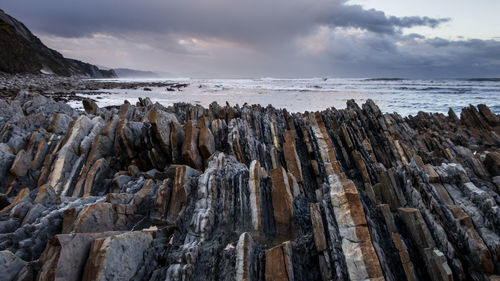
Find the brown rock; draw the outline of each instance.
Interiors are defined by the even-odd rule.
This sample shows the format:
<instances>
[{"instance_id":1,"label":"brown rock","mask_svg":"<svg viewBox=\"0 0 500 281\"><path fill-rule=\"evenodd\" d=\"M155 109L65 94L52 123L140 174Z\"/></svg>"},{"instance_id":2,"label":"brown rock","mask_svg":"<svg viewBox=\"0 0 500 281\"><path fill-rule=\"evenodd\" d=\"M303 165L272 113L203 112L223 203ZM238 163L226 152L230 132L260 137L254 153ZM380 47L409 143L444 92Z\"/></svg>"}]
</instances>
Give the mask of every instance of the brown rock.
<instances>
[{"instance_id":1,"label":"brown rock","mask_svg":"<svg viewBox=\"0 0 500 281\"><path fill-rule=\"evenodd\" d=\"M417 280L414 269L413 264L410 259L410 257L406 246L402 240L399 234L395 233L392 233L392 239L396 248L398 251L403 268L408 281L415 281Z\"/></svg>"},{"instance_id":2,"label":"brown rock","mask_svg":"<svg viewBox=\"0 0 500 281\"><path fill-rule=\"evenodd\" d=\"M204 127L200 130L199 139L199 147L201 154L202 155L204 159L208 159L215 151L215 146L214 137L212 133L209 128L205 127Z\"/></svg>"},{"instance_id":3,"label":"brown rock","mask_svg":"<svg viewBox=\"0 0 500 281\"><path fill-rule=\"evenodd\" d=\"M50 202L54 202L57 196L55 193L55 192L51 186L47 184L45 184L40 187L36 197L34 201L36 203Z\"/></svg>"},{"instance_id":4,"label":"brown rock","mask_svg":"<svg viewBox=\"0 0 500 281\"><path fill-rule=\"evenodd\" d=\"M311 203L310 206L310 212L313 229L314 236L316 248L319 253L324 251L327 247L324 231L323 223L320 210L319 207L319 203Z\"/></svg>"},{"instance_id":5,"label":"brown rock","mask_svg":"<svg viewBox=\"0 0 500 281\"><path fill-rule=\"evenodd\" d=\"M182 156L185 162L190 166L196 169L201 170L203 166L202 163L202 159L199 152L198 147L198 143L199 129L193 125L192 121L187 121L184 142L182 148Z\"/></svg>"},{"instance_id":6,"label":"brown rock","mask_svg":"<svg viewBox=\"0 0 500 281\"><path fill-rule=\"evenodd\" d=\"M135 231L136 232L129 232L105 238L100 238L93 241L91 248L89 258L86 263L83 276L82 281L95 281L118 280L129 280L136 272L139 267L143 262L143 255L145 251L150 245L153 239L151 233Z\"/></svg>"},{"instance_id":7,"label":"brown rock","mask_svg":"<svg viewBox=\"0 0 500 281\"><path fill-rule=\"evenodd\" d=\"M379 204L381 205L377 205L377 207L380 211L382 214L387 227L390 233L391 232L397 232L397 229L394 220L393 216L390 210L389 205L385 204Z\"/></svg>"},{"instance_id":8,"label":"brown rock","mask_svg":"<svg viewBox=\"0 0 500 281\"><path fill-rule=\"evenodd\" d=\"M127 101L119 107L118 115L120 119L129 119L130 116L129 111L131 105Z\"/></svg>"},{"instance_id":9,"label":"brown rock","mask_svg":"<svg viewBox=\"0 0 500 281\"><path fill-rule=\"evenodd\" d=\"M288 178L285 170L281 167L270 170L270 173L273 187L272 192L272 201L274 213L275 224L277 233L281 235L290 235L292 230L293 218L293 197L291 189L288 182Z\"/></svg>"},{"instance_id":10,"label":"brown rock","mask_svg":"<svg viewBox=\"0 0 500 281\"><path fill-rule=\"evenodd\" d=\"M417 209L409 208L398 208L398 213L401 218L405 224L408 228L414 240L417 244L419 248L423 249L428 248L434 248L435 244L425 222L422 217L421 213Z\"/></svg>"},{"instance_id":11,"label":"brown rock","mask_svg":"<svg viewBox=\"0 0 500 281\"><path fill-rule=\"evenodd\" d=\"M65 114L61 113L56 113L58 114L55 114L47 130L49 132L57 134L66 134L67 131L72 120L73 119L69 116Z\"/></svg>"},{"instance_id":12,"label":"brown rock","mask_svg":"<svg viewBox=\"0 0 500 281\"><path fill-rule=\"evenodd\" d=\"M300 160L296 151L295 140L295 131L289 130L290 131L285 131L283 135L284 135L285 141L283 145L283 152L287 167L289 173L293 174L298 183L301 183L303 178L301 165Z\"/></svg>"},{"instance_id":13,"label":"brown rock","mask_svg":"<svg viewBox=\"0 0 500 281\"><path fill-rule=\"evenodd\" d=\"M182 212L186 205L187 201L188 189L188 185L192 177L199 175L199 172L187 166L183 165L176 168L175 172L175 176L173 188L169 206L168 215L168 222L174 223L177 219L178 215Z\"/></svg>"},{"instance_id":14,"label":"brown rock","mask_svg":"<svg viewBox=\"0 0 500 281\"><path fill-rule=\"evenodd\" d=\"M83 197L87 197L95 194L95 188L96 182L99 182L99 184L102 184L101 179L98 175L99 173L103 173L107 168L107 164L106 159L102 158L95 162L89 172L88 172L84 187ZM75 190L75 192L72 196L79 196L79 190Z\"/></svg>"},{"instance_id":15,"label":"brown rock","mask_svg":"<svg viewBox=\"0 0 500 281\"><path fill-rule=\"evenodd\" d=\"M172 188L168 185L168 180L164 180L161 186L158 190L155 199L154 203L155 205L155 211L157 215L158 216L154 218L156 224L159 224L163 223L166 218L169 207L171 197L172 193Z\"/></svg>"},{"instance_id":16,"label":"brown rock","mask_svg":"<svg viewBox=\"0 0 500 281\"><path fill-rule=\"evenodd\" d=\"M9 205L0 210L0 215L1 215L7 212L13 208L15 206L22 200L27 197L28 197L30 192L28 188L24 188L19 192L13 202Z\"/></svg>"},{"instance_id":17,"label":"brown rock","mask_svg":"<svg viewBox=\"0 0 500 281\"><path fill-rule=\"evenodd\" d=\"M486 119L487 123L491 126L496 126L498 122L497 116L494 115L487 106L483 104L479 104L477 107L481 115Z\"/></svg>"},{"instance_id":18,"label":"brown rock","mask_svg":"<svg viewBox=\"0 0 500 281\"><path fill-rule=\"evenodd\" d=\"M77 233L84 233L101 232L117 230L127 230L128 228L126 224L128 222L118 219L120 218L116 212L112 204L103 202L99 202L89 205L85 206L80 212L75 220L73 227L73 231Z\"/></svg>"},{"instance_id":19,"label":"brown rock","mask_svg":"<svg viewBox=\"0 0 500 281\"><path fill-rule=\"evenodd\" d=\"M45 249L40 258L42 266L37 277L37 281L53 281L58 280L63 281L80 281L83 274L83 270L90 251L92 242L96 239L119 234L122 232L105 232L103 233L87 233L61 234L57 235L50 239Z\"/></svg>"},{"instance_id":20,"label":"brown rock","mask_svg":"<svg viewBox=\"0 0 500 281\"><path fill-rule=\"evenodd\" d=\"M439 183L440 181L439 175L437 174L432 166L433 165L427 164L425 165L424 166L424 170L428 176L431 183Z\"/></svg>"},{"instance_id":21,"label":"brown rock","mask_svg":"<svg viewBox=\"0 0 500 281\"><path fill-rule=\"evenodd\" d=\"M15 176L21 177L26 175L28 171L32 166L31 160L28 154L26 154L24 150L20 150L17 154L15 159L10 169L10 173Z\"/></svg>"},{"instance_id":22,"label":"brown rock","mask_svg":"<svg viewBox=\"0 0 500 281\"><path fill-rule=\"evenodd\" d=\"M486 155L485 162L484 162L486 167L490 173L494 176L500 176L500 153L496 152L491 152L487 154Z\"/></svg>"},{"instance_id":23,"label":"brown rock","mask_svg":"<svg viewBox=\"0 0 500 281\"><path fill-rule=\"evenodd\" d=\"M289 241L268 250L265 256L265 281L290 281L294 280L293 268L292 259L292 248Z\"/></svg>"},{"instance_id":24,"label":"brown rock","mask_svg":"<svg viewBox=\"0 0 500 281\"><path fill-rule=\"evenodd\" d=\"M99 108L95 102L93 100L89 99L84 99L82 102L86 113L89 114L96 115L99 109Z\"/></svg>"}]
</instances>

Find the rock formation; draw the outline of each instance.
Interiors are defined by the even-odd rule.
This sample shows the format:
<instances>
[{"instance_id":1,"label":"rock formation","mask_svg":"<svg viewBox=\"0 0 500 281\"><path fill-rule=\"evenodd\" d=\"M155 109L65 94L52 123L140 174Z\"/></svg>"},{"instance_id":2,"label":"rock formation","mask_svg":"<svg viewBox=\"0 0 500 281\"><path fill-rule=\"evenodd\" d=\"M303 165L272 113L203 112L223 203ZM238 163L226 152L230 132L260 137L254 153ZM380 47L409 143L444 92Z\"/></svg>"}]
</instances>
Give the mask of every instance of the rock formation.
<instances>
[{"instance_id":1,"label":"rock formation","mask_svg":"<svg viewBox=\"0 0 500 281\"><path fill-rule=\"evenodd\" d=\"M117 77L116 73L112 70L103 70L94 65L77 60L65 58L58 52L45 46L26 26L0 9L0 72L13 73L53 74L61 76L77 76L99 78L108 78Z\"/></svg>"},{"instance_id":2,"label":"rock formation","mask_svg":"<svg viewBox=\"0 0 500 281\"><path fill-rule=\"evenodd\" d=\"M42 96L21 91L16 98L0 102L0 280L401 280L500 280L500 118L483 105L464 108L459 117L451 110L449 115L422 113L404 118L396 114L385 114L370 100L360 107L351 100L343 111L332 108L320 112L292 113L270 107L211 104L208 108L180 103L168 108L142 98L135 106L127 103L119 107L100 108L90 100L84 101L85 113Z\"/></svg>"}]
</instances>

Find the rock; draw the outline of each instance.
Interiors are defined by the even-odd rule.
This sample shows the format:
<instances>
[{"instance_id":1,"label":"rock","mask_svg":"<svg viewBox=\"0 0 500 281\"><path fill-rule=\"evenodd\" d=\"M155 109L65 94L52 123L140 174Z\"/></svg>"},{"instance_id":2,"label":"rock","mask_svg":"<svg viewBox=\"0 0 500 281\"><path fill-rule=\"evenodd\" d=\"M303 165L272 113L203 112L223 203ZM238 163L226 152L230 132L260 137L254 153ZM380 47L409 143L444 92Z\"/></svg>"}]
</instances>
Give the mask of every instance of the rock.
<instances>
[{"instance_id":1,"label":"rock","mask_svg":"<svg viewBox=\"0 0 500 281\"><path fill-rule=\"evenodd\" d=\"M186 206L187 201L190 190L189 186L191 182L191 180L199 176L199 172L187 166L180 166L175 169L175 178L171 197L169 201L168 210L168 221L175 222L178 216ZM167 202L162 203L167 205Z\"/></svg>"},{"instance_id":2,"label":"rock","mask_svg":"<svg viewBox=\"0 0 500 281\"><path fill-rule=\"evenodd\" d=\"M10 205L10 201L9 203L7 196L5 194L1 194L0 192L0 210L4 208L9 205Z\"/></svg>"},{"instance_id":3,"label":"rock","mask_svg":"<svg viewBox=\"0 0 500 281\"><path fill-rule=\"evenodd\" d=\"M294 176L298 183L302 183L302 170L299 157L296 151L295 142L295 131L287 131L282 135L284 135L285 141L283 145L283 152L287 167L287 170Z\"/></svg>"},{"instance_id":4,"label":"rock","mask_svg":"<svg viewBox=\"0 0 500 281\"><path fill-rule=\"evenodd\" d=\"M0 191L5 192L4 188L7 186L8 182L10 176L7 174L11 167L13 162L14 161L16 157L12 152L10 148L7 144L3 143L0 143Z\"/></svg>"},{"instance_id":5,"label":"rock","mask_svg":"<svg viewBox=\"0 0 500 281\"><path fill-rule=\"evenodd\" d=\"M327 245L326 240L324 234L324 229L321 215L318 203L311 203L310 207L311 219L313 227L314 238L315 240L316 249L318 252L322 252L327 249Z\"/></svg>"},{"instance_id":6,"label":"rock","mask_svg":"<svg viewBox=\"0 0 500 281\"><path fill-rule=\"evenodd\" d=\"M29 190L28 188L24 188L19 192L11 204L7 206L0 210L0 215L6 213L15 207L21 201L29 196Z\"/></svg>"},{"instance_id":7,"label":"rock","mask_svg":"<svg viewBox=\"0 0 500 281\"><path fill-rule=\"evenodd\" d=\"M16 280L16 277L21 270L26 264L26 262L16 256L11 252L7 250L2 250L4 251L0 251L0 274L3 280L7 281Z\"/></svg>"},{"instance_id":8,"label":"rock","mask_svg":"<svg viewBox=\"0 0 500 281\"><path fill-rule=\"evenodd\" d=\"M147 117L148 121L151 123L156 136L159 141L164 152L170 155L171 153L171 125L169 125L173 122L177 122L175 115L156 109L152 109L149 113Z\"/></svg>"},{"instance_id":9,"label":"rock","mask_svg":"<svg viewBox=\"0 0 500 281\"><path fill-rule=\"evenodd\" d=\"M140 265L144 263L143 257L144 253L151 243L153 239L150 233L136 231L103 238L95 239L91 247L89 257L86 263L82 279L83 281L98 280L131 280L135 274Z\"/></svg>"},{"instance_id":10,"label":"rock","mask_svg":"<svg viewBox=\"0 0 500 281\"><path fill-rule=\"evenodd\" d=\"M86 113L89 114L96 115L99 109L99 108L95 102L93 100L89 99L84 99L82 102Z\"/></svg>"},{"instance_id":11,"label":"rock","mask_svg":"<svg viewBox=\"0 0 500 281\"><path fill-rule=\"evenodd\" d=\"M120 234L120 232L106 232L102 233L85 233L63 234L54 236L49 242L46 248L39 259L43 264L37 277L37 280L45 280L49 281L58 280L76 281L81 280L86 261L89 256L91 246L94 240Z\"/></svg>"},{"instance_id":12,"label":"rock","mask_svg":"<svg viewBox=\"0 0 500 281\"><path fill-rule=\"evenodd\" d=\"M251 271L252 263L252 259L254 243L252 237L246 232L240 235L236 249L237 253L236 266L236 276L235 281L245 281L254 280L255 276L252 276L252 269Z\"/></svg>"},{"instance_id":13,"label":"rock","mask_svg":"<svg viewBox=\"0 0 500 281\"><path fill-rule=\"evenodd\" d=\"M491 152L486 154L485 163L485 165L489 172L494 176L500 176L500 153L495 152Z\"/></svg>"},{"instance_id":14,"label":"rock","mask_svg":"<svg viewBox=\"0 0 500 281\"><path fill-rule=\"evenodd\" d=\"M402 240L399 234L395 233L392 233L392 238L397 250L398 250L401 261L402 264L408 281L416 281L417 279L416 275L415 274L414 268L412 263L406 246Z\"/></svg>"},{"instance_id":15,"label":"rock","mask_svg":"<svg viewBox=\"0 0 500 281\"><path fill-rule=\"evenodd\" d=\"M67 131L69 127L70 123L73 119L69 116L65 114L61 113L57 113L59 114L55 114L47 130L49 132L57 134L65 134Z\"/></svg>"},{"instance_id":16,"label":"rock","mask_svg":"<svg viewBox=\"0 0 500 281\"><path fill-rule=\"evenodd\" d=\"M97 203L85 206L79 213L73 223L73 231L77 233L88 233L121 230L128 230L134 220L127 218L126 211L120 212L118 210L119 206L104 202L99 202Z\"/></svg>"},{"instance_id":17,"label":"rock","mask_svg":"<svg viewBox=\"0 0 500 281\"><path fill-rule=\"evenodd\" d=\"M64 145L59 150L53 164L49 178L47 183L54 187L58 194L63 191L63 184L69 171L72 167L78 157L79 151L79 146L84 137L89 133L92 125L91 119L82 114L75 122L72 128L68 132L66 136Z\"/></svg>"},{"instance_id":18,"label":"rock","mask_svg":"<svg viewBox=\"0 0 500 281\"><path fill-rule=\"evenodd\" d=\"M464 108L459 119L452 111L449 115L425 113L404 117L396 113L384 113L370 100L360 106L349 100L346 109L329 108L320 112L290 113L285 110L246 104L233 106L213 103L207 108L180 103L165 107L146 98L133 105L96 109L95 116L83 114L43 96L22 92L16 98L0 101L0 116L0 248L27 262L16 274L19 280L47 280L103 279L134 280L367 280L493 280L497 278L500 258L499 226L500 178L497 167L500 139L498 117L485 106ZM160 84L117 84L100 81L70 80L72 85L81 85L81 89L165 87ZM0 74L0 83L13 83Z\"/></svg>"},{"instance_id":19,"label":"rock","mask_svg":"<svg viewBox=\"0 0 500 281\"><path fill-rule=\"evenodd\" d=\"M252 223L254 230L258 232L262 229L261 208L261 198L260 185L262 174L260 164L256 159L250 165L250 169L249 182L248 187L249 185L250 199L251 209Z\"/></svg>"},{"instance_id":20,"label":"rock","mask_svg":"<svg viewBox=\"0 0 500 281\"><path fill-rule=\"evenodd\" d=\"M276 230L279 235L290 235L292 231L293 215L293 198L291 189L289 185L288 178L285 171L282 167L270 170L271 179L273 184L272 195L272 202L274 213L274 218L276 225Z\"/></svg>"},{"instance_id":21,"label":"rock","mask_svg":"<svg viewBox=\"0 0 500 281\"><path fill-rule=\"evenodd\" d=\"M284 243L268 250L265 255L265 281L290 281L294 280L293 268L292 259L292 253L291 242L288 241Z\"/></svg>"},{"instance_id":22,"label":"rock","mask_svg":"<svg viewBox=\"0 0 500 281\"><path fill-rule=\"evenodd\" d=\"M25 152L26 151L22 150L18 152L10 170L11 174L15 176L20 177L25 176L28 171L32 166L31 162L28 154L27 156Z\"/></svg>"},{"instance_id":23,"label":"rock","mask_svg":"<svg viewBox=\"0 0 500 281\"><path fill-rule=\"evenodd\" d=\"M184 142L182 146L182 156L184 160L187 164L196 169L201 170L203 165L202 164L202 159L199 152L198 147L198 143L199 129L195 127L190 120L186 125L186 129L184 138Z\"/></svg>"},{"instance_id":24,"label":"rock","mask_svg":"<svg viewBox=\"0 0 500 281\"><path fill-rule=\"evenodd\" d=\"M199 139L199 146L200 152L202 156L204 159L208 159L215 151L215 146L214 137L212 133L209 128L205 127L201 129L200 128Z\"/></svg>"}]
</instances>

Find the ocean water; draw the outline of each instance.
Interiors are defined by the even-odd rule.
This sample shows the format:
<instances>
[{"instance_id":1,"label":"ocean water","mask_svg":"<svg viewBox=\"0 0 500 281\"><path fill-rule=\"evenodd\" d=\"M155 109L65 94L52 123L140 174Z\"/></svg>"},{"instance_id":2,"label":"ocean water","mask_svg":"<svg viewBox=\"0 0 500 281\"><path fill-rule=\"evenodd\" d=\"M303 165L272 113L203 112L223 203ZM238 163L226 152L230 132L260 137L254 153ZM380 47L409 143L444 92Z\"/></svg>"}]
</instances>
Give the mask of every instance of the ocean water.
<instances>
[{"instance_id":1,"label":"ocean water","mask_svg":"<svg viewBox=\"0 0 500 281\"><path fill-rule=\"evenodd\" d=\"M128 80L114 79L106 81L159 81L188 83L190 85L180 91L167 91L165 87L150 87L153 91L145 91L141 88L136 90L132 89L108 89L97 95L84 92L77 94L95 99L99 106L117 105L122 104L124 100L134 103L140 98L148 97L154 102L158 102L166 106L179 102L185 102L207 106L214 101L224 105L227 101L230 105L259 104L266 106L270 104L277 108L285 108L290 112L298 112L322 110L330 107L345 108L347 100L353 99L360 105L368 99L373 99L383 112L396 112L404 116L417 114L419 111L447 113L450 107L459 115L461 108L471 105L486 104L495 114L500 114L500 80L490 79L451 79L421 80L391 79L339 79L335 78L287 79L264 78L258 79L197 79L181 78L179 79ZM71 102L72 106L81 108L81 102Z\"/></svg>"}]
</instances>

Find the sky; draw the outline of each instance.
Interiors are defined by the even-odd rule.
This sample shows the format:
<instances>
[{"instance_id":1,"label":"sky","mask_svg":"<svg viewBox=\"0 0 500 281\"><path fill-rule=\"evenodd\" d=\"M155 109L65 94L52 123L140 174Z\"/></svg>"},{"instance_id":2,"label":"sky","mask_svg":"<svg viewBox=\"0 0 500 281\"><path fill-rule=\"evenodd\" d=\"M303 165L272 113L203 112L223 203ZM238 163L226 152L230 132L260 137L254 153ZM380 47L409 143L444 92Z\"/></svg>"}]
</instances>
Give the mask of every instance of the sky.
<instances>
[{"instance_id":1,"label":"sky","mask_svg":"<svg viewBox=\"0 0 500 281\"><path fill-rule=\"evenodd\" d=\"M496 16L500 8L500 0L404 0L251 0L94 0L78 1L56 0L3 0L0 8L23 23L48 46L57 50L67 57L83 60L97 65L116 68L121 67L161 72L164 76L236 78L265 77L389 77L424 78L500 77L500 17Z\"/></svg>"}]
</instances>

